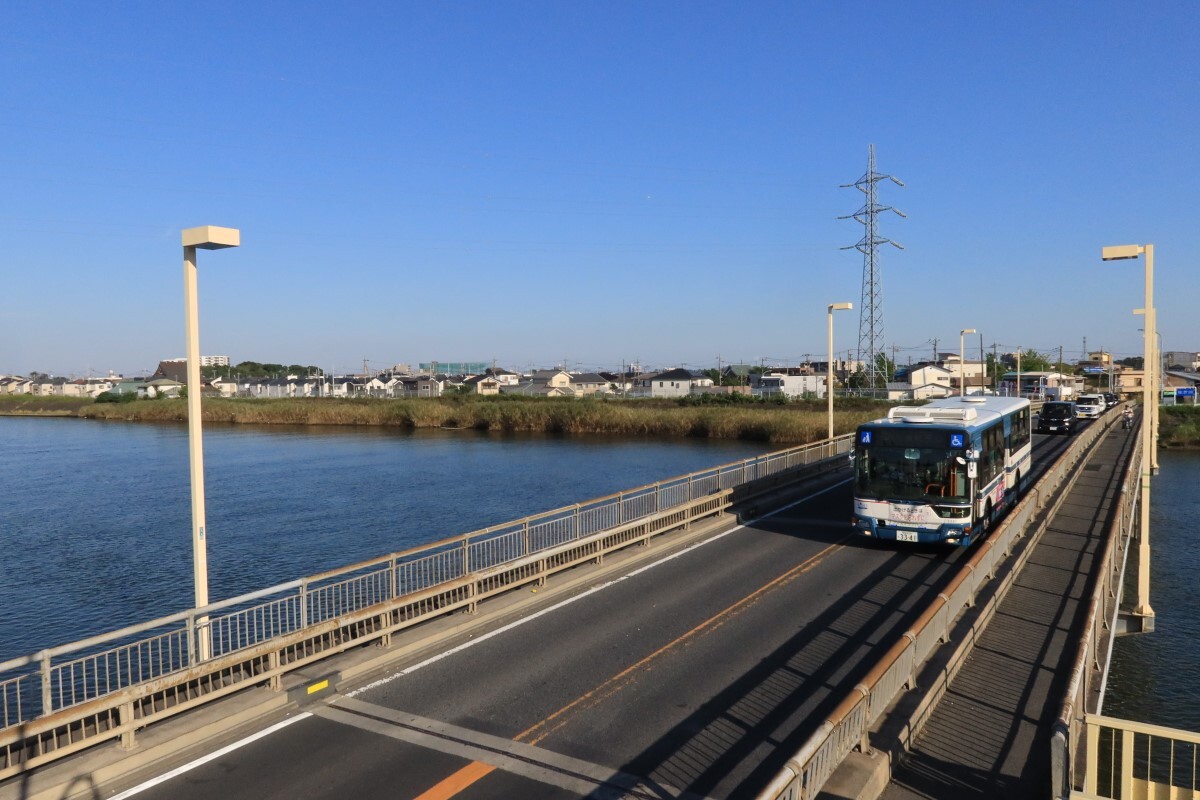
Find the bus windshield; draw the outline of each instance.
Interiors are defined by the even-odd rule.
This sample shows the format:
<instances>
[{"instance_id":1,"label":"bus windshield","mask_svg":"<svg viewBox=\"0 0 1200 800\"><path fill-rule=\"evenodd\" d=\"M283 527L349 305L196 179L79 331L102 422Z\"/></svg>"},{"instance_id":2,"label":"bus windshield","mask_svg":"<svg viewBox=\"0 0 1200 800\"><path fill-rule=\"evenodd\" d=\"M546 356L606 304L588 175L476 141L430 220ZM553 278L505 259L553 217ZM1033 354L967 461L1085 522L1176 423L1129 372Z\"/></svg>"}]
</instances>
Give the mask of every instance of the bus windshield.
<instances>
[{"instance_id":1,"label":"bus windshield","mask_svg":"<svg viewBox=\"0 0 1200 800\"><path fill-rule=\"evenodd\" d=\"M965 451L966 435L964 431L878 428L861 428L857 437L855 462L856 498L882 500L966 501L968 497Z\"/></svg>"}]
</instances>

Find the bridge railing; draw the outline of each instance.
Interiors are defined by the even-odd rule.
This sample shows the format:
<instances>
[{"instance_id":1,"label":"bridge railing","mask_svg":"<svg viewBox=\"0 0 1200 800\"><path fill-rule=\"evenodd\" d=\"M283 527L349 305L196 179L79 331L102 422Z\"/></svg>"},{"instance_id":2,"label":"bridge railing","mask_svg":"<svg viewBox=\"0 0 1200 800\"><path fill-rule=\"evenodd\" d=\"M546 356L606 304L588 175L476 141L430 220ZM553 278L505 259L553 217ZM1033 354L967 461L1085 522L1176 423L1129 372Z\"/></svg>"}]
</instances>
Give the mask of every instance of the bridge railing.
<instances>
[{"instance_id":1,"label":"bridge railing","mask_svg":"<svg viewBox=\"0 0 1200 800\"><path fill-rule=\"evenodd\" d=\"M1102 552L1083 630L1075 647L1076 655L1058 718L1054 723L1051 744L1052 798L1067 798L1072 790L1078 767L1084 767L1084 751L1079 748L1089 707L1094 711L1099 700L1098 680L1105 670L1116 631L1130 541L1137 526L1140 498L1138 477L1142 463L1142 448L1135 448L1121 479L1120 491L1116 495L1116 508L1106 532Z\"/></svg>"},{"instance_id":2,"label":"bridge railing","mask_svg":"<svg viewBox=\"0 0 1200 800\"><path fill-rule=\"evenodd\" d=\"M869 750L869 733L902 691L913 687L919 669L938 646L948 641L951 628L963 610L974 603L980 589L996 577L998 566L1012 551L1018 540L1030 531L1036 511L1051 503L1061 502L1066 493L1058 489L1071 480L1074 467L1116 417L1111 415L1090 426L1008 515L1004 524L978 546L934 601L921 614L911 629L903 633L877 664L871 668L861 682L852 689L760 794L757 800L810 800L818 795L828 779L853 750ZM910 729L914 737L961 661L949 667L939 690L930 694ZM997 604L994 600L975 626L985 626ZM1005 580L1011 583L1017 570L1011 571ZM1002 594L1008 583L1004 583L997 594Z\"/></svg>"},{"instance_id":3,"label":"bridge railing","mask_svg":"<svg viewBox=\"0 0 1200 800\"><path fill-rule=\"evenodd\" d=\"M371 638L386 639L392 631L433 615L473 608L482 599L637 542L726 509L732 489L813 464L834 464L831 458L850 452L852 434L814 444L795 447L672 478L383 556L0 663L0 779L117 734L130 746L135 727L267 679L277 688L282 673Z\"/></svg>"},{"instance_id":4,"label":"bridge railing","mask_svg":"<svg viewBox=\"0 0 1200 800\"><path fill-rule=\"evenodd\" d=\"M1076 658L1051 741L1052 795L1056 800L1086 800L1200 796L1200 734L1100 715L1100 680L1107 667L1118 626L1127 558L1139 527L1142 450L1137 448L1124 474L1117 509L1107 533L1103 554L1083 631L1076 647Z\"/></svg>"},{"instance_id":5,"label":"bridge railing","mask_svg":"<svg viewBox=\"0 0 1200 800\"><path fill-rule=\"evenodd\" d=\"M1200 796L1200 734L1089 713L1085 715L1086 747L1088 766L1083 790L1071 788L1069 796L1072 800L1134 800L1138 798L1192 798Z\"/></svg>"}]
</instances>

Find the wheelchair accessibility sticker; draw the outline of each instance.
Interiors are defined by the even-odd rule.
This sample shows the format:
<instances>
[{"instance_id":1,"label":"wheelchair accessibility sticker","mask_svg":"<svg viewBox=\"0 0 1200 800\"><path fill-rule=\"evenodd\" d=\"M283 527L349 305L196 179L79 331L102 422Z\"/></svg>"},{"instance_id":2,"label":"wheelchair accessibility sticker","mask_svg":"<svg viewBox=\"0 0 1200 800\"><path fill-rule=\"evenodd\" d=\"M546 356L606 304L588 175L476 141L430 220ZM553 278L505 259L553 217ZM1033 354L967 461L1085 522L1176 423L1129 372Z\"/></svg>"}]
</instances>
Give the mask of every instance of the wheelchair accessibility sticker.
<instances>
[{"instance_id":1,"label":"wheelchair accessibility sticker","mask_svg":"<svg viewBox=\"0 0 1200 800\"><path fill-rule=\"evenodd\" d=\"M964 434L951 434L950 439L950 448L962 448L964 445Z\"/></svg>"}]
</instances>

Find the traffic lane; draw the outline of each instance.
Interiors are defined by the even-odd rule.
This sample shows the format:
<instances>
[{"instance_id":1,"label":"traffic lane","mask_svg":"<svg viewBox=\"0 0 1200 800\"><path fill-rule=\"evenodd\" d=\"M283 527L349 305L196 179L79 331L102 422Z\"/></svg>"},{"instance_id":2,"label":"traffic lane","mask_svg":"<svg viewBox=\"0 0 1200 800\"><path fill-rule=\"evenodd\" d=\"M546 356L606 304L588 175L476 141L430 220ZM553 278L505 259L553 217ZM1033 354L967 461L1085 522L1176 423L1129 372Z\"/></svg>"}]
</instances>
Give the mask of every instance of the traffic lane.
<instances>
[{"instance_id":1,"label":"traffic lane","mask_svg":"<svg viewBox=\"0 0 1200 800\"><path fill-rule=\"evenodd\" d=\"M849 532L845 511L849 503L848 487L843 486L819 499L784 513L798 524L782 524L781 515L758 522L755 527L736 531L585 598L438 663L437 669L425 669L363 694L364 699L499 735L515 736L596 686L595 676L616 674L701 624L779 572L811 558ZM557 657L584 656L589 669L564 666ZM512 709L509 698L523 697L525 708ZM805 528L809 535L797 535L791 528Z\"/></svg>"},{"instance_id":2,"label":"traffic lane","mask_svg":"<svg viewBox=\"0 0 1200 800\"><path fill-rule=\"evenodd\" d=\"M816 537L797 535L793 527L812 528L812 514L799 509L769 521L775 531L752 528L617 585L562 614L549 615L471 650L471 657L446 659L438 670L424 670L362 695L371 702L510 736L592 762L624 766L624 771L703 794L728 795L764 762L781 763L817 723L815 712L831 709L846 684L867 668L858 663L866 653L888 647L920 608L933 597L957 551L878 547L852 539L846 516L850 492L844 488L821 510L832 522Z\"/></svg>"},{"instance_id":3,"label":"traffic lane","mask_svg":"<svg viewBox=\"0 0 1200 800\"><path fill-rule=\"evenodd\" d=\"M396 795L414 797L441 784L471 762L431 756L424 747L369 737L358 731L344 735L327 720L309 719L272 734L268 742L255 742L144 793L147 798L174 796L176 785L185 797L225 795L232 800L273 794L269 788L277 783L288 796L325 796L389 785ZM485 659L478 657L484 643L405 677L404 700L430 717L471 723L463 728L482 733L497 731L511 739L528 721L493 697L517 701L518 712L525 708L518 698L541 697L547 690L576 676L572 689L578 697L598 680L576 666L556 667L531 675L528 664L545 662L557 639L560 650L584 652L568 639L569 634L587 631L574 614L584 601L545 615L556 624ZM814 554L828 546L827 542L848 531L844 521L849 495L845 486L834 492L833 502L806 503L807 513L793 508L793 525L779 525L780 518L767 518L773 529L756 532L757 547L733 547L750 571L760 573L796 547ZM671 606L654 600L618 603L639 612L618 636L586 636L590 659L597 651L616 654L597 671L607 676L629 665L627 640L648 636L656 607L661 610ZM739 561L719 549L728 546L727 537L639 576L669 595L673 586L692 586L686 571L666 571L711 548L716 548L714 561L727 565ZM503 784L503 775L491 775L483 788ZM491 646L514 637L514 630L484 644ZM244 781L247 774L276 776L262 781ZM604 754L603 748L585 747L581 755ZM727 582L733 588L747 579L737 574ZM680 624L689 625L702 615L690 614ZM541 705L542 719L553 703ZM828 524L811 523L811 518L825 518ZM809 533L798 535L794 529L805 527ZM325 768L329 763L343 766L331 771ZM458 662L458 673L445 668ZM532 662L525 656L531 652L537 656Z\"/></svg>"}]
</instances>

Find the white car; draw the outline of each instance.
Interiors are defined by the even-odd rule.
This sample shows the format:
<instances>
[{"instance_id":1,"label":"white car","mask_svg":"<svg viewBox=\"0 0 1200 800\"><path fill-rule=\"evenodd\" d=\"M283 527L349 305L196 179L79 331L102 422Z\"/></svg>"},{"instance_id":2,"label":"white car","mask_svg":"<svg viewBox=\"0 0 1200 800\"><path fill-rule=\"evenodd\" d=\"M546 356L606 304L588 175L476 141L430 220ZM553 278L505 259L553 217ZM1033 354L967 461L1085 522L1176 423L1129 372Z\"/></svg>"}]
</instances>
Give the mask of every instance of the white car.
<instances>
[{"instance_id":1,"label":"white car","mask_svg":"<svg viewBox=\"0 0 1200 800\"><path fill-rule=\"evenodd\" d=\"M1107 404L1103 395L1097 394L1080 394L1075 401L1078 416L1082 418L1096 418L1101 416L1107 408Z\"/></svg>"}]
</instances>

